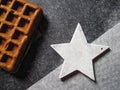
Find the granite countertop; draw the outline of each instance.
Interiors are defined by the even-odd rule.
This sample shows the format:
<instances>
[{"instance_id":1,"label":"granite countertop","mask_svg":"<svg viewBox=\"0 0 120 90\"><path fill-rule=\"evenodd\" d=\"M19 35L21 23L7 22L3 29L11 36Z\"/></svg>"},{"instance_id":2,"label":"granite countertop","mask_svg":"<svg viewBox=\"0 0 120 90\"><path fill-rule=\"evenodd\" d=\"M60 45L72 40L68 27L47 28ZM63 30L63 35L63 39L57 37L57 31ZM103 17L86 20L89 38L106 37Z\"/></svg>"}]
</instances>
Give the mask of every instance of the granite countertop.
<instances>
[{"instance_id":1,"label":"granite countertop","mask_svg":"<svg viewBox=\"0 0 120 90\"><path fill-rule=\"evenodd\" d=\"M26 89L39 80L45 76L51 71L53 70L60 65L63 61L61 57L49 46L52 44L59 43L70 42L71 39L78 22L81 24L84 32L89 43L90 42L91 42L97 38L105 32L110 28L119 22L120 18L120 1L118 0L27 0L39 5L43 8L44 12L44 16L42 20L42 23L39 24L40 28L38 29L42 34L42 35L38 40L33 43L28 54L24 60L19 71L15 74L14 75L4 71L0 69L0 76L1 74L0 81L0 90L24 90Z\"/></svg>"}]
</instances>

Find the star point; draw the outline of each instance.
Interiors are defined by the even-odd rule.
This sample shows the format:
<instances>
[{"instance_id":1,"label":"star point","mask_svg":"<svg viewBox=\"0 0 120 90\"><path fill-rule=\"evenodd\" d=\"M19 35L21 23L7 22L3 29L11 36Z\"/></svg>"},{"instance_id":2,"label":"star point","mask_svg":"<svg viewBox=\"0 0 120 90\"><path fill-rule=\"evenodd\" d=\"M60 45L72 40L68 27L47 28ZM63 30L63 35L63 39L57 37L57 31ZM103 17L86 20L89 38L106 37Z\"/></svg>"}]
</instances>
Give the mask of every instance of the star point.
<instances>
[{"instance_id":1,"label":"star point","mask_svg":"<svg viewBox=\"0 0 120 90\"><path fill-rule=\"evenodd\" d=\"M81 26L79 22L77 26L77 27L70 42L71 43L68 43L56 44L50 46L64 59L64 60L61 71L59 77L59 78L63 78L75 71L77 70L79 71L90 78L90 79L95 80L94 72L93 67L93 59L100 55L101 54L109 48L109 46L99 45L94 44L90 43L88 43L85 36Z\"/></svg>"}]
</instances>

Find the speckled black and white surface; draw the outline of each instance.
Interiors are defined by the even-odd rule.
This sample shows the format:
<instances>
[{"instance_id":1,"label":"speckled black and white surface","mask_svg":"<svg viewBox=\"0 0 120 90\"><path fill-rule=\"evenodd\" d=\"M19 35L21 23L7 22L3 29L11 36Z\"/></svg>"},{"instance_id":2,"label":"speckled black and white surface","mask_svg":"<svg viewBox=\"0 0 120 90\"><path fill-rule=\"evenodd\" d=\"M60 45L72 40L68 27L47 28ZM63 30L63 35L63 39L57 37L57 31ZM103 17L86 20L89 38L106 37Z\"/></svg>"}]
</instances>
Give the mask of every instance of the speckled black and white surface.
<instances>
[{"instance_id":1,"label":"speckled black and white surface","mask_svg":"<svg viewBox=\"0 0 120 90\"><path fill-rule=\"evenodd\" d=\"M104 34L102 35L97 39L92 42L92 44L104 45L109 46L109 48L106 52L99 56L95 59L93 61L94 73L95 77L95 81L92 80L85 76L84 74L77 72L72 73L62 80L58 78L59 74L61 70L61 66L52 71L52 72L43 78L41 79L36 83L26 90L120 90L120 76L119 78L120 72L120 48L119 50L120 44L120 23L119 23L109 30Z\"/></svg>"},{"instance_id":2,"label":"speckled black and white surface","mask_svg":"<svg viewBox=\"0 0 120 90\"><path fill-rule=\"evenodd\" d=\"M39 30L41 31L42 35L42 37L40 38L35 42L33 44L19 71L15 75L11 74L8 73L2 70L0 70L0 90L24 90L26 89L46 75L60 65L63 61L59 55L50 47L51 44L68 42L70 41L75 29L78 22L80 22L87 38L88 42L91 42L108 30L110 28L119 22L120 18L120 1L118 0L28 0L39 5L43 8L44 12L44 17L41 26Z\"/></svg>"}]
</instances>

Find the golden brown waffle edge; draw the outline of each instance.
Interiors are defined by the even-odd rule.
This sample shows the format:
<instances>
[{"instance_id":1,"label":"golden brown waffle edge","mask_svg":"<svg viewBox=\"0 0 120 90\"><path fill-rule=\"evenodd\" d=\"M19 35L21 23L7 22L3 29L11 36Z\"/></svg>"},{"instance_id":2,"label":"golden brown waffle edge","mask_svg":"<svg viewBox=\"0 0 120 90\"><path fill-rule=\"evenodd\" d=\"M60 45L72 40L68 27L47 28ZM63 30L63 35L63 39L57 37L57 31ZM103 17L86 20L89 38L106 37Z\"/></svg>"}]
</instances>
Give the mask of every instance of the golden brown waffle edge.
<instances>
[{"instance_id":1,"label":"golden brown waffle edge","mask_svg":"<svg viewBox=\"0 0 120 90\"><path fill-rule=\"evenodd\" d=\"M15 72L16 69L19 64L23 58L22 58L24 55L26 49L30 42L31 45L31 38L32 38L34 33L37 28L40 18L40 17L42 14L42 10L39 6L27 1L28 0L0 0L0 67L6 70L7 71L11 72Z\"/></svg>"}]
</instances>

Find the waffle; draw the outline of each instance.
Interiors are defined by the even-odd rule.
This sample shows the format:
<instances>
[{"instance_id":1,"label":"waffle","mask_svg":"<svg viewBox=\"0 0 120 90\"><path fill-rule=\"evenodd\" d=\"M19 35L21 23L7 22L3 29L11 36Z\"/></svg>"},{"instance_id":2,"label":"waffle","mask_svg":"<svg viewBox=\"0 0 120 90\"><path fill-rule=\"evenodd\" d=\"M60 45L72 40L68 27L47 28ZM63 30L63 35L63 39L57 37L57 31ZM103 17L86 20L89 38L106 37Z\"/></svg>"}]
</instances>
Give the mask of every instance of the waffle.
<instances>
[{"instance_id":1,"label":"waffle","mask_svg":"<svg viewBox=\"0 0 120 90\"><path fill-rule=\"evenodd\" d=\"M24 55L27 47L28 47L31 41L31 37L32 38L35 31L38 23L39 23L40 18L42 14L42 9L38 6L34 4L29 2L26 0L0 0L0 67L6 70L7 71L11 72L15 72L17 67L19 66L19 64L23 58Z\"/></svg>"}]
</instances>

